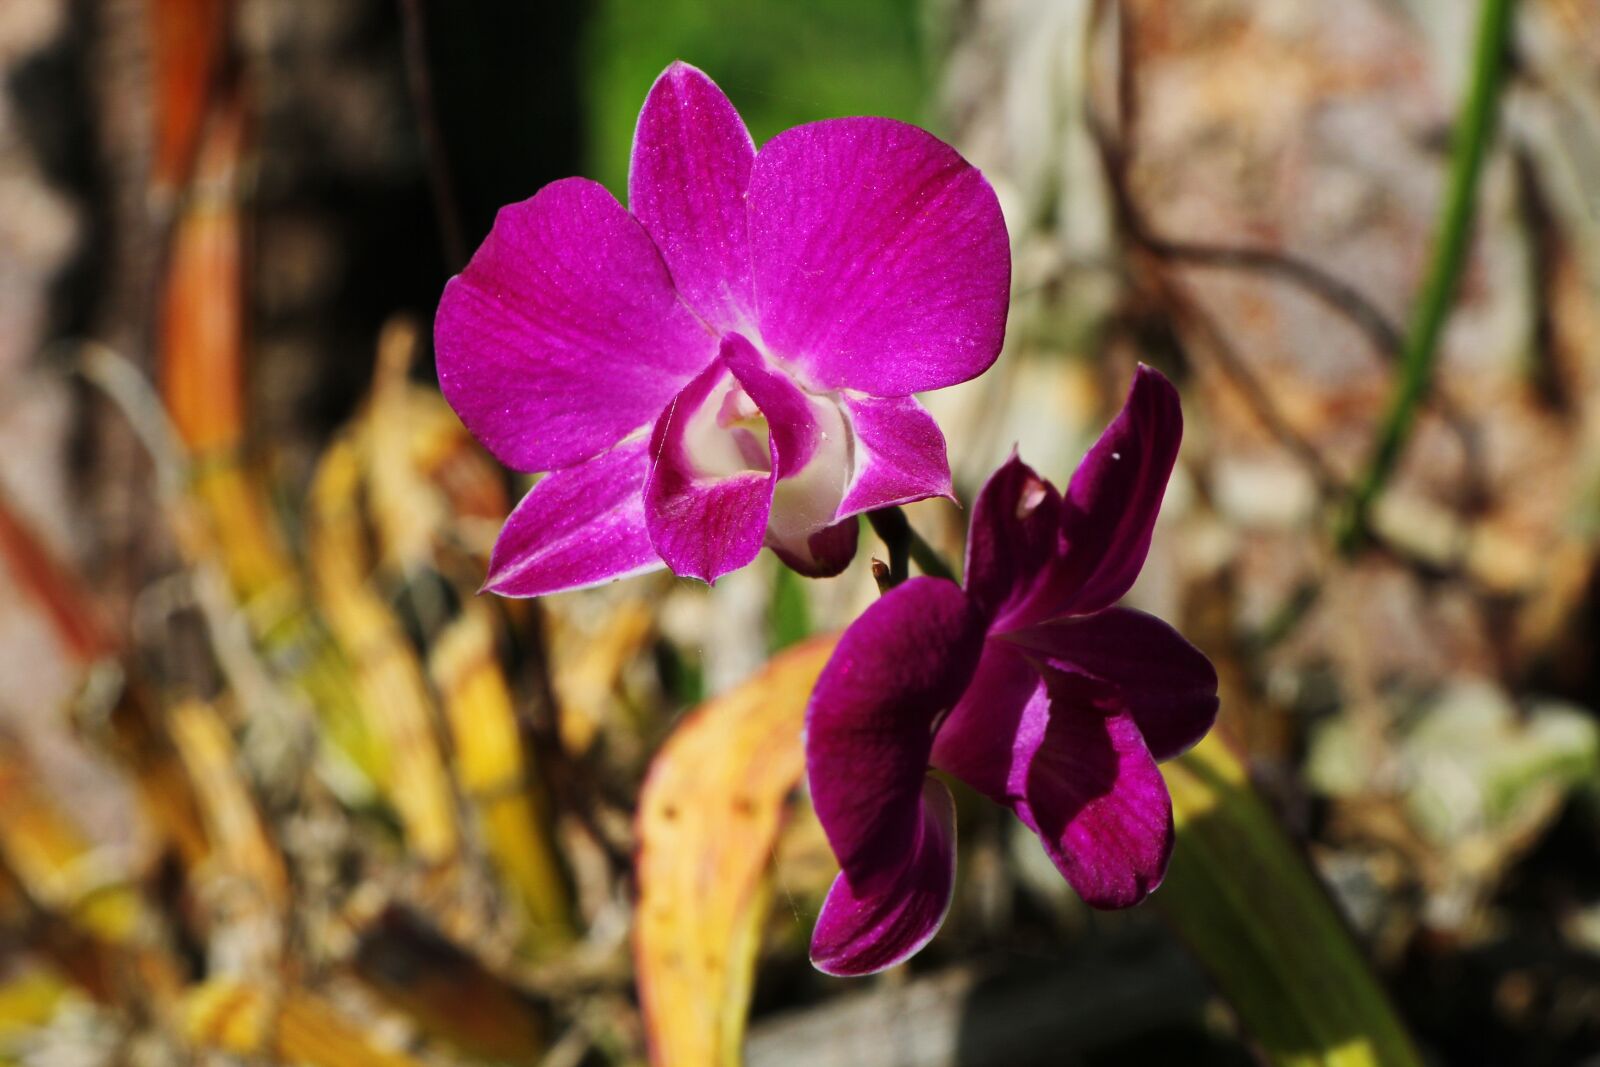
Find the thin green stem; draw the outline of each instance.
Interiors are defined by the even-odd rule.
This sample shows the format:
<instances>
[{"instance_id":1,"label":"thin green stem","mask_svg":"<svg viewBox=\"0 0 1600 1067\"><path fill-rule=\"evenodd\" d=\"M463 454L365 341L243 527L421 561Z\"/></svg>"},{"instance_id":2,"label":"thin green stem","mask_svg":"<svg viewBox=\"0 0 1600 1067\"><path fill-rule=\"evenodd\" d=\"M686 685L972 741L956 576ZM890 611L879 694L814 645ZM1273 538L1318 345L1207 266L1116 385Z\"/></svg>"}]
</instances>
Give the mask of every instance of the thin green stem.
<instances>
[{"instance_id":1,"label":"thin green stem","mask_svg":"<svg viewBox=\"0 0 1600 1067\"><path fill-rule=\"evenodd\" d=\"M1370 510L1390 479L1413 429L1419 405L1429 389L1442 328L1455 297L1467 257L1481 173L1495 125L1512 22L1515 0L1483 0L1477 23L1472 70L1455 132L1447 189L1428 272L1402 353L1400 376L1367 467L1350 492L1336 526L1336 543L1347 556L1360 548L1366 539Z\"/></svg>"},{"instance_id":2,"label":"thin green stem","mask_svg":"<svg viewBox=\"0 0 1600 1067\"><path fill-rule=\"evenodd\" d=\"M955 580L954 571L932 547L913 529L900 507L890 507L867 513L868 520L888 550L890 557L887 575L880 580L880 585L886 590L903 582L909 575L909 563L913 560L925 575Z\"/></svg>"},{"instance_id":3,"label":"thin green stem","mask_svg":"<svg viewBox=\"0 0 1600 1067\"><path fill-rule=\"evenodd\" d=\"M907 580L909 573L909 539L911 532L908 520L897 506L867 513L868 520L888 551L889 557L887 574L878 576L880 591L885 592Z\"/></svg>"},{"instance_id":4,"label":"thin green stem","mask_svg":"<svg viewBox=\"0 0 1600 1067\"><path fill-rule=\"evenodd\" d=\"M954 570L933 547L926 542L913 528L911 532L910 549L911 558L925 575L957 581Z\"/></svg>"}]
</instances>

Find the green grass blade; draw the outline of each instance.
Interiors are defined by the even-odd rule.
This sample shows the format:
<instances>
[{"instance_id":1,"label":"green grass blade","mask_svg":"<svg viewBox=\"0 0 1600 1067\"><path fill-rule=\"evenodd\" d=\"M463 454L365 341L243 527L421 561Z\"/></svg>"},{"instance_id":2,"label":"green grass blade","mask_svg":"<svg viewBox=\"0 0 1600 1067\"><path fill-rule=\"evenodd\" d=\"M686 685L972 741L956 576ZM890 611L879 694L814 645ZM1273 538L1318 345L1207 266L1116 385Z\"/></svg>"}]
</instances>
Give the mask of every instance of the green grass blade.
<instances>
[{"instance_id":1,"label":"green grass blade","mask_svg":"<svg viewBox=\"0 0 1600 1067\"><path fill-rule=\"evenodd\" d=\"M1330 897L1250 783L1243 765L1224 741L1214 734L1187 754L1162 766L1173 800L1178 833L1168 878L1151 900L1195 953L1271 1063L1296 1067L1420 1067L1421 1059Z\"/></svg>"}]
</instances>

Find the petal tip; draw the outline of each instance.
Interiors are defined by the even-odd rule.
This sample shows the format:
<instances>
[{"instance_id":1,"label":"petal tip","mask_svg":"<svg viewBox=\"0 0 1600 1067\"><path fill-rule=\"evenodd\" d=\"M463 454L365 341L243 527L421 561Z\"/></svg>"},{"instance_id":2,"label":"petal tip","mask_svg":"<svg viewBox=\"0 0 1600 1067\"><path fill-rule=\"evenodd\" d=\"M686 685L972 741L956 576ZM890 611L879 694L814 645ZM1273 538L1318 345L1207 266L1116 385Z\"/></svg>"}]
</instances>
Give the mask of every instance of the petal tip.
<instances>
[{"instance_id":1,"label":"petal tip","mask_svg":"<svg viewBox=\"0 0 1600 1067\"><path fill-rule=\"evenodd\" d=\"M670 78L674 79L697 76L703 78L709 77L699 68L680 58L676 58L665 67L657 78L657 82Z\"/></svg>"},{"instance_id":2,"label":"petal tip","mask_svg":"<svg viewBox=\"0 0 1600 1067\"><path fill-rule=\"evenodd\" d=\"M1077 890L1085 904L1095 909L1104 911L1123 910L1140 905L1163 885L1168 872L1175 843L1175 826L1169 812L1167 829L1163 842L1162 851L1152 870L1135 872L1131 880L1101 894L1081 889Z\"/></svg>"},{"instance_id":3,"label":"petal tip","mask_svg":"<svg viewBox=\"0 0 1600 1067\"><path fill-rule=\"evenodd\" d=\"M1132 406L1137 398L1149 403L1157 404L1166 409L1161 414L1181 420L1181 409L1180 400L1175 386L1162 372L1141 361L1137 365L1130 387L1126 406Z\"/></svg>"}]
</instances>

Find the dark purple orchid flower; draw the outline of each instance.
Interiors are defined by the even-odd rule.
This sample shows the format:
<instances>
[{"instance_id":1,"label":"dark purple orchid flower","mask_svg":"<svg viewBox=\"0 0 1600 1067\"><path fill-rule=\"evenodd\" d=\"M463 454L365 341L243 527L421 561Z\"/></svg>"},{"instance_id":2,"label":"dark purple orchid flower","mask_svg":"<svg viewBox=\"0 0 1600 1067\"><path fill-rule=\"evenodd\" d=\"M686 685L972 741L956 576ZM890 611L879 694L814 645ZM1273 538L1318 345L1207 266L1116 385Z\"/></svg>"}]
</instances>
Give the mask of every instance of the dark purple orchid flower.
<instances>
[{"instance_id":1,"label":"dark purple orchid flower","mask_svg":"<svg viewBox=\"0 0 1600 1067\"><path fill-rule=\"evenodd\" d=\"M709 581L749 563L766 543L797 571L820 576L842 570L855 553L858 512L951 493L943 436L912 394L969 380L992 365L1003 340L1011 276L1008 239L995 195L982 175L948 146L916 127L882 118L840 118L788 129L757 151L737 111L712 81L693 67L675 62L656 81L638 118L629 179L630 214L598 183L577 177L558 181L503 211L469 264L445 289L434 327L441 389L467 427L505 465L524 472L549 471L511 514L495 547L485 588L504 595L529 597L661 568Z\"/></svg>"},{"instance_id":2,"label":"dark purple orchid flower","mask_svg":"<svg viewBox=\"0 0 1600 1067\"><path fill-rule=\"evenodd\" d=\"M954 809L950 792L928 769L940 769L1014 811L1039 837L1053 862L1086 902L1099 908L1122 908L1141 901L1163 878L1173 842L1172 804L1156 763L1182 753L1208 732L1217 712L1217 676L1208 659L1162 620L1114 604L1129 590L1148 553L1155 520L1178 449L1183 424L1176 391L1161 374L1141 366L1123 409L1083 460L1063 495L1015 456L995 473L978 496L971 520L964 589L945 579L915 578L884 595L848 628L817 683L807 713L806 764L815 808L842 868L816 923L811 953L815 966L830 974L859 975L896 965L925 945L945 918L954 884Z\"/></svg>"}]
</instances>

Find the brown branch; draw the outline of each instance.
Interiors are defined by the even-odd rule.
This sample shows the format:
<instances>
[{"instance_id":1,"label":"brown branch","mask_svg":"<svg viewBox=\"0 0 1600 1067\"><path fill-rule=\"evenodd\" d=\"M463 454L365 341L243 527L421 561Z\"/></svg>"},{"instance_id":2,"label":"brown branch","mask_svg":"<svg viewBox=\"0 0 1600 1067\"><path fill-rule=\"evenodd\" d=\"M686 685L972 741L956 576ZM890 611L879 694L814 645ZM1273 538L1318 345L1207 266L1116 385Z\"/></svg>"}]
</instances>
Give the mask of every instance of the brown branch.
<instances>
[{"instance_id":1,"label":"brown branch","mask_svg":"<svg viewBox=\"0 0 1600 1067\"><path fill-rule=\"evenodd\" d=\"M426 44L426 24L421 0L399 0L403 39L403 55L407 82L416 116L430 188L444 252L451 272L460 270L466 263L466 245L436 106Z\"/></svg>"}]
</instances>

